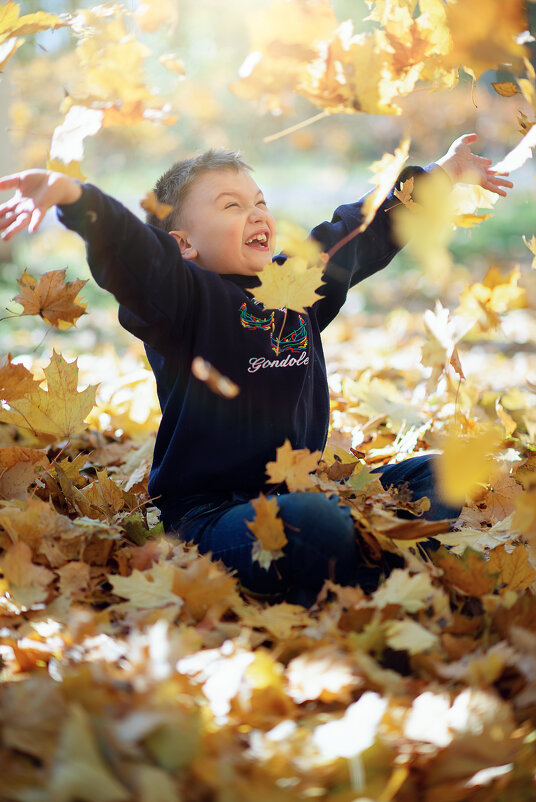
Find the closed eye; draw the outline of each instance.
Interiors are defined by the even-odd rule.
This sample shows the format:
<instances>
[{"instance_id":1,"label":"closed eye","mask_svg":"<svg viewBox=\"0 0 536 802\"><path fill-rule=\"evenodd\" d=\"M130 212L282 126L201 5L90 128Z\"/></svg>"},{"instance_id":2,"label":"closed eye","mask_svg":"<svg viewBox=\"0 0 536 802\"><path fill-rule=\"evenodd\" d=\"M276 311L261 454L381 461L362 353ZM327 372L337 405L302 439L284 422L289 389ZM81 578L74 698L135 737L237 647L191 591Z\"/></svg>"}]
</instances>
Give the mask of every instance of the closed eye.
<instances>
[{"instance_id":1,"label":"closed eye","mask_svg":"<svg viewBox=\"0 0 536 802\"><path fill-rule=\"evenodd\" d=\"M234 202L232 202L227 204L226 204L224 208L226 209L229 208L236 206L238 206L238 203Z\"/></svg>"},{"instance_id":2,"label":"closed eye","mask_svg":"<svg viewBox=\"0 0 536 802\"><path fill-rule=\"evenodd\" d=\"M267 204L265 200L259 200L256 205L262 205L266 207L267 207Z\"/></svg>"}]
</instances>

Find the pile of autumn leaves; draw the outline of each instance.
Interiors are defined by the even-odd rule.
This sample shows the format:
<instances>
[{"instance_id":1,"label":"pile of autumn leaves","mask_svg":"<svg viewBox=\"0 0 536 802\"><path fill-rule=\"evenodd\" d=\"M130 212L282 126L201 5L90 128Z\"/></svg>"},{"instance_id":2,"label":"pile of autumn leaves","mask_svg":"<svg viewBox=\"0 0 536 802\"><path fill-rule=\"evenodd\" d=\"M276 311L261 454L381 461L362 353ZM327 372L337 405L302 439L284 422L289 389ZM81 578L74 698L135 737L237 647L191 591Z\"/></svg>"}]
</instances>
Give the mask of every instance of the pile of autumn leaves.
<instances>
[{"instance_id":1,"label":"pile of autumn leaves","mask_svg":"<svg viewBox=\"0 0 536 802\"><path fill-rule=\"evenodd\" d=\"M323 457L283 445L266 471L272 483L286 482L290 490L336 493L352 513L364 560L381 566L387 550L405 555L406 568L394 570L373 595L327 583L311 611L285 603L267 606L246 595L222 567L162 534L146 492L151 443L113 430L87 429L85 421L95 402L94 386L78 392L78 367L55 353L44 372L46 388L22 365L5 358L0 368L0 437L1 655L3 684L0 688L1 755L0 798L7 800L85 800L89 802L270 799L395 800L518 800L534 798L536 685L536 601L534 597L534 429L530 411L496 403L491 416L504 429L499 447L486 440L488 481L482 480L452 534L448 522L427 522L419 516L427 500L410 500L403 491L385 492L366 466L436 445L439 435L465 446L456 459L481 468L482 456L473 459L482 423L458 409L457 440L445 434L453 419L444 397L411 422L402 385L391 373L349 372L332 392L334 429ZM25 272L19 282L23 314L34 314L60 329L73 325L85 309L78 296L83 282L65 282L65 271L52 271L37 280ZM440 307L427 314L427 357L438 378L461 366L450 313ZM275 501L260 496L252 528L256 557L264 566L279 558L286 539ZM468 289L492 315L494 288L513 283L497 276L486 284ZM452 546L426 558L418 543L433 534ZM205 362L206 380L215 392L225 392L224 378ZM396 517L400 508L414 512L412 521ZM351 452L350 432L362 438Z\"/></svg>"}]
</instances>

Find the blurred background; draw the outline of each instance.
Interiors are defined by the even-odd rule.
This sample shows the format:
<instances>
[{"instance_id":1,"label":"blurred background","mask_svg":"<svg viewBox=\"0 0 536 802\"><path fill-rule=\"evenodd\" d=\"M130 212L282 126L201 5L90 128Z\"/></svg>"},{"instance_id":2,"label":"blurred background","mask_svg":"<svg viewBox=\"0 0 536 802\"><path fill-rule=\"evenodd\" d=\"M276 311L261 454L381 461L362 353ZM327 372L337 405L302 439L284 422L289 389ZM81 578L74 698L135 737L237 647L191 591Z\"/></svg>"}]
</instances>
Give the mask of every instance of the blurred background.
<instances>
[{"instance_id":1,"label":"blurred background","mask_svg":"<svg viewBox=\"0 0 536 802\"><path fill-rule=\"evenodd\" d=\"M139 202L164 170L177 160L213 147L239 149L255 170L255 179L264 191L276 219L296 221L307 229L330 216L337 205L355 200L370 188L370 164L395 148L406 134L411 138L410 163L423 165L441 156L458 135L474 131L480 136L474 150L498 161L521 139L517 117L534 114L521 95L500 97L490 83L510 78L505 71L489 70L475 83L463 72L456 88L434 92L423 86L400 100L401 115L333 114L274 141L264 140L319 113L318 107L290 91L281 91L276 103L242 97L234 90L253 37L265 23L265 14L274 4L269 0L179 0L160 3L125 2L124 28L144 46L143 68L150 91L169 107L170 124L146 121L105 128L85 140L83 175L143 217ZM414 312L432 306L436 298L455 307L461 288L482 278L491 264L507 271L517 264L523 265L523 283L531 285L530 265L532 257L521 238L536 234L534 207L534 168L531 160L513 176L515 188L506 200L499 199L489 219L476 228L456 230L451 243L454 265L448 276L421 270L406 253L398 255L390 267L353 290L347 306L349 314L389 315L398 307ZM0 172L46 166L53 131L64 119L63 103L82 76L75 35L71 27L24 36L24 43L3 69L0 82ZM63 353L88 353L100 344L124 351L140 349L115 323L115 303L90 280L83 291L90 313L81 319L75 331L47 333L33 318L5 319L0 328L3 350L18 354L49 352L57 340ZM35 276L48 270L67 267L67 279L90 277L79 238L58 226L51 214L39 234L19 236L10 248L4 247L1 254L0 287L2 306L16 313L19 307L10 300L17 292L16 278L26 269ZM332 7L339 21L351 19L357 32L370 30L369 8L363 0L332 0ZM27 0L19 5L21 15L41 11L58 14L92 8L94 3ZM151 30L159 5L166 13L165 23ZM159 58L170 53L179 63L167 70ZM110 80L120 84L124 76L110 74ZM147 25L141 25L145 6Z\"/></svg>"}]
</instances>

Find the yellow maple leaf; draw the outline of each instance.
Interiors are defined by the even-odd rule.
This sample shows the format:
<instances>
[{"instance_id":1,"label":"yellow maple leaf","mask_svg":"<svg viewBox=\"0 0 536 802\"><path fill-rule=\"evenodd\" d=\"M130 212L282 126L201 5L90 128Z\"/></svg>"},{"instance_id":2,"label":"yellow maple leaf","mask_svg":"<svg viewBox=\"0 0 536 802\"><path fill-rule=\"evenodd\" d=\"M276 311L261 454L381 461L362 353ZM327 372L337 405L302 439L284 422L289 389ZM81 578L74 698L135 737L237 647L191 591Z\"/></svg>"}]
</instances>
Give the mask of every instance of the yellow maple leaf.
<instances>
[{"instance_id":1,"label":"yellow maple leaf","mask_svg":"<svg viewBox=\"0 0 536 802\"><path fill-rule=\"evenodd\" d=\"M467 595L478 597L492 593L496 587L499 571L490 564L485 555L468 548L461 557L452 554L443 547L430 555L433 563L442 569L447 583L451 584Z\"/></svg>"},{"instance_id":2,"label":"yellow maple leaf","mask_svg":"<svg viewBox=\"0 0 536 802\"><path fill-rule=\"evenodd\" d=\"M24 307L21 316L28 315L38 315L47 322L57 328L63 330L74 326L79 317L84 314L87 304L80 299L78 292L88 281L78 279L71 282L65 282L66 269L48 271L37 280L26 271L17 282L22 292L15 296L14 300Z\"/></svg>"},{"instance_id":3,"label":"yellow maple leaf","mask_svg":"<svg viewBox=\"0 0 536 802\"><path fill-rule=\"evenodd\" d=\"M277 448L275 461L267 462L266 469L269 483L278 484L285 482L290 492L304 491L313 487L313 483L309 474L316 469L321 455L320 451L311 452L307 449L293 449L288 438L283 445Z\"/></svg>"},{"instance_id":4,"label":"yellow maple leaf","mask_svg":"<svg viewBox=\"0 0 536 802\"><path fill-rule=\"evenodd\" d=\"M47 391L38 386L30 393L19 399L12 399L9 403L9 409L0 409L0 422L12 424L24 429L28 429L36 435L57 440L68 438L86 428L84 421L95 403L96 386L90 386L81 392L77 391L78 368L76 362L67 363L62 356L54 351L50 363L44 370L48 386Z\"/></svg>"},{"instance_id":5,"label":"yellow maple leaf","mask_svg":"<svg viewBox=\"0 0 536 802\"><path fill-rule=\"evenodd\" d=\"M518 545L512 552L507 552L504 545L500 545L488 553L489 559L488 567L489 573L498 573L498 589L501 594L510 591L519 591L529 587L536 579L536 572L529 562L529 554L524 545Z\"/></svg>"},{"instance_id":6,"label":"yellow maple leaf","mask_svg":"<svg viewBox=\"0 0 536 802\"><path fill-rule=\"evenodd\" d=\"M22 364L12 364L11 359L11 354L0 359L0 398L8 402L14 399L20 398L27 394L35 391L39 384L34 379L30 371Z\"/></svg>"},{"instance_id":7,"label":"yellow maple leaf","mask_svg":"<svg viewBox=\"0 0 536 802\"><path fill-rule=\"evenodd\" d=\"M130 576L108 575L108 580L113 588L113 593L126 599L131 606L138 608L157 608L166 606L170 604L180 607L183 603L173 589L176 570L171 562L159 562L146 571L134 570Z\"/></svg>"},{"instance_id":8,"label":"yellow maple leaf","mask_svg":"<svg viewBox=\"0 0 536 802\"><path fill-rule=\"evenodd\" d=\"M156 216L160 220L164 220L173 210L173 205L162 203L158 201L154 192L150 190L140 202L140 206L146 211Z\"/></svg>"},{"instance_id":9,"label":"yellow maple leaf","mask_svg":"<svg viewBox=\"0 0 536 802\"><path fill-rule=\"evenodd\" d=\"M270 551L279 551L287 542L287 540L282 519L278 517L279 511L279 506L276 497L267 497L261 493L257 499L252 500L252 505L255 512L255 517L253 521L246 521L247 526L261 544L264 549Z\"/></svg>"},{"instance_id":10,"label":"yellow maple leaf","mask_svg":"<svg viewBox=\"0 0 536 802\"><path fill-rule=\"evenodd\" d=\"M418 654L437 647L440 644L437 635L430 631L420 624L415 621L406 619L407 620L391 621L385 623L386 644L391 648L397 650L406 650L411 654Z\"/></svg>"},{"instance_id":11,"label":"yellow maple leaf","mask_svg":"<svg viewBox=\"0 0 536 802\"><path fill-rule=\"evenodd\" d=\"M412 199L412 194L414 187L414 177L412 177L407 180L401 183L400 190L395 189L393 195L403 204L409 208L419 205Z\"/></svg>"},{"instance_id":12,"label":"yellow maple leaf","mask_svg":"<svg viewBox=\"0 0 536 802\"><path fill-rule=\"evenodd\" d=\"M373 605L380 609L392 604L400 605L410 613L416 612L428 606L429 602L435 591L428 574L422 573L411 575L407 569L394 569L384 583L372 595Z\"/></svg>"},{"instance_id":13,"label":"yellow maple leaf","mask_svg":"<svg viewBox=\"0 0 536 802\"><path fill-rule=\"evenodd\" d=\"M447 60L454 65L461 65L477 79L487 70L496 68L500 64L520 60L526 55L526 50L517 40L519 34L528 29L528 23L524 0L509 0L508 4L500 0L488 0L484 3L479 0L451 0L446 9L447 21L452 39L452 49Z\"/></svg>"},{"instance_id":14,"label":"yellow maple leaf","mask_svg":"<svg viewBox=\"0 0 536 802\"><path fill-rule=\"evenodd\" d=\"M298 312L305 312L307 307L312 306L321 296L316 292L322 282L323 267L308 267L306 261L300 257L290 257L282 266L273 261L265 267L259 277L261 282L260 286L251 290L256 300L260 302L268 309L292 309Z\"/></svg>"},{"instance_id":15,"label":"yellow maple leaf","mask_svg":"<svg viewBox=\"0 0 536 802\"><path fill-rule=\"evenodd\" d=\"M525 289L518 286L520 275L520 270L517 266L505 277L497 267L492 266L487 272L482 282L478 282L465 288L460 295L460 306L458 311L462 314L476 318L481 330L486 331L497 328L500 323L500 315L507 311L525 307L527 302Z\"/></svg>"},{"instance_id":16,"label":"yellow maple leaf","mask_svg":"<svg viewBox=\"0 0 536 802\"><path fill-rule=\"evenodd\" d=\"M82 183L86 181L86 176L82 172L80 162L76 161L73 161L66 163L59 159L49 159L47 161L47 169L55 172L59 172L70 177L81 181Z\"/></svg>"},{"instance_id":17,"label":"yellow maple leaf","mask_svg":"<svg viewBox=\"0 0 536 802\"><path fill-rule=\"evenodd\" d=\"M467 495L471 493L482 483L488 481L493 467L492 457L499 452L503 441L503 436L498 429L491 427L483 429L475 435L467 436L456 430L452 430L443 445L443 450L437 461L437 473L438 491L441 497L448 503L454 505L463 504Z\"/></svg>"},{"instance_id":18,"label":"yellow maple leaf","mask_svg":"<svg viewBox=\"0 0 536 802\"><path fill-rule=\"evenodd\" d=\"M461 378L465 378L462 369L457 349L457 345L463 337L474 325L474 321L450 315L449 310L443 307L440 301L437 301L434 311L426 310L424 314L424 325L429 339L422 347L422 364L426 367L432 367L432 374L429 381L430 385L435 385L442 374L451 366Z\"/></svg>"}]
</instances>

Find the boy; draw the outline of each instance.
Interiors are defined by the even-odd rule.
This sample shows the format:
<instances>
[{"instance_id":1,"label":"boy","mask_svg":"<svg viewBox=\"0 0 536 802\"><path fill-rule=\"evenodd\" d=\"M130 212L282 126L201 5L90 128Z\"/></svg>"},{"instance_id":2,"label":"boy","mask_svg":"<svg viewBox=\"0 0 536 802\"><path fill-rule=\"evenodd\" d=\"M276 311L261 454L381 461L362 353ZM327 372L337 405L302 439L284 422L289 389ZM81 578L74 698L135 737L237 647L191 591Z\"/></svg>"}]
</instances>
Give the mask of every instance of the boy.
<instances>
[{"instance_id":1,"label":"boy","mask_svg":"<svg viewBox=\"0 0 536 802\"><path fill-rule=\"evenodd\" d=\"M252 499L275 488L266 487L265 465L287 438L293 447L323 451L327 434L329 399L320 333L337 314L351 286L387 265L398 250L391 231L392 194L385 200L369 227L338 250L326 268L320 299L303 315L289 309L277 349L271 332L280 332L285 310L264 310L247 291L259 283L258 275L274 255L276 224L248 167L237 154L212 151L173 166L156 184L156 198L174 209L162 223L151 215L146 226L120 204L90 185L83 185L61 174L33 170L0 179L0 190L16 189L14 197L0 206L0 230L6 240L25 228L35 232L49 207L57 205L59 220L86 240L88 263L97 282L117 297L121 325L145 342L148 358L155 374L162 413L148 490L159 506L166 531L174 531L235 570L242 585L254 592L308 606L313 604L325 578L330 576L339 584L360 584L368 591L377 585L379 570L365 569L360 562L350 510L337 504L337 498L313 493L281 493L278 502L288 540L282 557L266 571L251 559L252 536L244 521L253 519ZM399 179L426 180L426 172L442 171L453 182L471 173L473 181L501 195L513 184L490 171L491 162L470 152L477 135L461 136L437 164L404 170ZM435 496L429 455L385 469L381 478L385 485L408 481L416 498L428 495L432 503L428 518L453 517L458 511L443 507ZM331 222L316 227L311 234L326 252L360 224L360 202L338 207ZM206 359L241 388L235 399L222 398L193 376L190 368L196 355Z\"/></svg>"}]
</instances>

